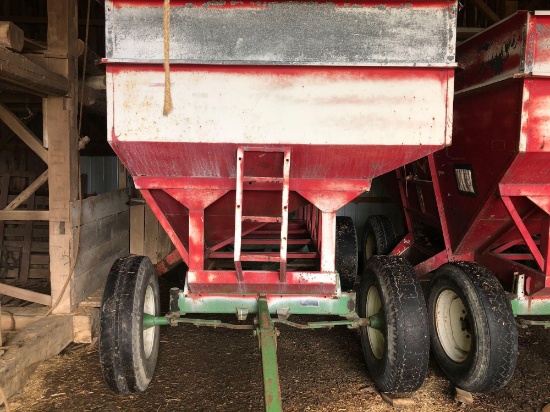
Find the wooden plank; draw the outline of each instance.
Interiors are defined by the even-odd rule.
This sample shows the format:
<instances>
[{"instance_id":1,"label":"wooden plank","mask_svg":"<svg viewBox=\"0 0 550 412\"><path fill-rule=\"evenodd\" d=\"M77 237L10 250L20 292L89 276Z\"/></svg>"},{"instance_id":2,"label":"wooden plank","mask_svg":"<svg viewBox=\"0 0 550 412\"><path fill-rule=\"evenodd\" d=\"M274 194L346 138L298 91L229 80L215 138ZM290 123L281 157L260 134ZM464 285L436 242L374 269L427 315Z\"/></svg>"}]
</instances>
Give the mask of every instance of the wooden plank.
<instances>
[{"instance_id":1,"label":"wooden plank","mask_svg":"<svg viewBox=\"0 0 550 412\"><path fill-rule=\"evenodd\" d=\"M84 66L86 66L86 74L93 76L100 76L105 74L105 69L103 65L100 65L101 61L101 57L93 50L89 46L86 55L86 61L84 61L84 52L85 46L84 41L79 39L77 43L77 52L79 56L79 69L82 73Z\"/></svg>"},{"instance_id":2,"label":"wooden plank","mask_svg":"<svg viewBox=\"0 0 550 412\"><path fill-rule=\"evenodd\" d=\"M35 195L35 205L38 206L48 206L48 196L39 195ZM17 196L18 195L8 195L8 203L14 200ZM25 203L26 202L21 203L24 205Z\"/></svg>"},{"instance_id":3,"label":"wooden plank","mask_svg":"<svg viewBox=\"0 0 550 412\"><path fill-rule=\"evenodd\" d=\"M35 268L31 267L29 270L29 279L48 279L50 274L49 268ZM19 268L15 268L7 271L6 274L5 279L18 279L19 275Z\"/></svg>"},{"instance_id":4,"label":"wooden plank","mask_svg":"<svg viewBox=\"0 0 550 412\"><path fill-rule=\"evenodd\" d=\"M49 265L49 255L47 254L31 254L30 260L30 264L33 265Z\"/></svg>"},{"instance_id":5,"label":"wooden plank","mask_svg":"<svg viewBox=\"0 0 550 412\"><path fill-rule=\"evenodd\" d=\"M11 202L3 210L14 210L24 202L32 196L32 202L33 204L31 208L27 205L27 209L34 209L34 194L38 188L44 184L47 180L48 176L48 170L46 170L37 178L22 192Z\"/></svg>"},{"instance_id":6,"label":"wooden plank","mask_svg":"<svg viewBox=\"0 0 550 412\"><path fill-rule=\"evenodd\" d=\"M22 51L24 44L24 32L18 27L13 23L8 21L0 21L0 47L5 47L18 52Z\"/></svg>"},{"instance_id":7,"label":"wooden plank","mask_svg":"<svg viewBox=\"0 0 550 412\"><path fill-rule=\"evenodd\" d=\"M126 231L119 236L108 241L108 242L97 245L97 247L86 250L82 250L79 254L77 263L75 267L74 276L75 278L84 273L94 268L98 263L119 252L129 247L129 231Z\"/></svg>"},{"instance_id":8,"label":"wooden plank","mask_svg":"<svg viewBox=\"0 0 550 412\"><path fill-rule=\"evenodd\" d=\"M128 232L129 228L129 211L125 211L125 212L110 216L104 218L93 222L88 223L82 226L81 230L80 249L85 250L93 248L114 238L119 236L124 232Z\"/></svg>"},{"instance_id":9,"label":"wooden plank","mask_svg":"<svg viewBox=\"0 0 550 412\"><path fill-rule=\"evenodd\" d=\"M499 16L485 3L481 0L473 0L473 2L478 9L487 17L494 23L495 23L501 20Z\"/></svg>"},{"instance_id":10,"label":"wooden plank","mask_svg":"<svg viewBox=\"0 0 550 412\"><path fill-rule=\"evenodd\" d=\"M48 163L48 153L46 148L44 148L43 144L25 124L4 105L0 103L0 119L22 140L45 162Z\"/></svg>"},{"instance_id":11,"label":"wooden plank","mask_svg":"<svg viewBox=\"0 0 550 412\"><path fill-rule=\"evenodd\" d=\"M8 221L1 221L0 224L5 223L6 225L4 232L4 238L17 237L24 237L24 225L19 225L16 227L8 227ZM48 229L44 228L39 228L33 220L34 231L33 232L33 238L48 238ZM11 240L16 240L15 238ZM17 222L20 223L22 222Z\"/></svg>"},{"instance_id":12,"label":"wooden plank","mask_svg":"<svg viewBox=\"0 0 550 412\"><path fill-rule=\"evenodd\" d=\"M82 82L79 82L79 101L88 109L96 113L106 115L107 111L106 100L106 96L105 92L99 91L92 88L85 84L82 90Z\"/></svg>"},{"instance_id":13,"label":"wooden plank","mask_svg":"<svg viewBox=\"0 0 550 412\"><path fill-rule=\"evenodd\" d=\"M474 401L472 393L466 391L459 388L455 387L455 401L459 403L459 404L471 406L474 402Z\"/></svg>"},{"instance_id":14,"label":"wooden plank","mask_svg":"<svg viewBox=\"0 0 550 412\"><path fill-rule=\"evenodd\" d=\"M479 33L484 30L482 28L472 27L458 27L457 30L457 40L459 41L463 41Z\"/></svg>"},{"instance_id":15,"label":"wooden plank","mask_svg":"<svg viewBox=\"0 0 550 412\"><path fill-rule=\"evenodd\" d=\"M69 83L67 78L43 67L33 62L25 56L11 51L4 47L0 47L0 80L8 83L30 93L41 95L52 95L63 96L69 91Z\"/></svg>"},{"instance_id":16,"label":"wooden plank","mask_svg":"<svg viewBox=\"0 0 550 412\"><path fill-rule=\"evenodd\" d=\"M8 349L2 356L2 362L0 362L0 385L8 397L21 389L29 376L41 362L58 354L71 342L73 337L72 316L68 315L43 318L8 339L5 345L17 347L13 349Z\"/></svg>"},{"instance_id":17,"label":"wooden plank","mask_svg":"<svg viewBox=\"0 0 550 412\"><path fill-rule=\"evenodd\" d=\"M145 205L136 205L130 207L130 253L137 255L144 255L144 238L145 234L144 230L145 228Z\"/></svg>"},{"instance_id":18,"label":"wooden plank","mask_svg":"<svg viewBox=\"0 0 550 412\"><path fill-rule=\"evenodd\" d=\"M50 211L46 210L20 210L8 211L0 210L0 220L16 220L20 221L33 220L37 220L46 221L50 219Z\"/></svg>"},{"instance_id":19,"label":"wooden plank","mask_svg":"<svg viewBox=\"0 0 550 412\"><path fill-rule=\"evenodd\" d=\"M106 75L100 75L92 76L94 75L90 76L86 76L86 85L91 88L97 90L106 90ZM119 184L119 188L123 188L126 186L120 186Z\"/></svg>"},{"instance_id":20,"label":"wooden plank","mask_svg":"<svg viewBox=\"0 0 550 412\"><path fill-rule=\"evenodd\" d=\"M99 309L95 308L88 308L82 313L79 312L73 316L73 342L78 343L91 343L98 337L99 329Z\"/></svg>"},{"instance_id":21,"label":"wooden plank","mask_svg":"<svg viewBox=\"0 0 550 412\"><path fill-rule=\"evenodd\" d=\"M0 294L1 294L28 301L38 303L44 305L51 305L51 296L41 293L36 292L13 286L4 283L0 283Z\"/></svg>"},{"instance_id":22,"label":"wooden plank","mask_svg":"<svg viewBox=\"0 0 550 412\"><path fill-rule=\"evenodd\" d=\"M394 394L382 392L380 392L381 398L386 402L393 407L413 408L415 404L414 399L410 397L400 397Z\"/></svg>"},{"instance_id":23,"label":"wooden plank","mask_svg":"<svg viewBox=\"0 0 550 412\"><path fill-rule=\"evenodd\" d=\"M10 331L19 330L37 321L38 319L46 314L49 308L44 306L8 307L4 306L0 318L0 325L3 331Z\"/></svg>"},{"instance_id":24,"label":"wooden plank","mask_svg":"<svg viewBox=\"0 0 550 412\"><path fill-rule=\"evenodd\" d=\"M19 278L22 283L27 283L29 276L30 262L31 250L32 238L34 226L32 221L27 221L24 226L23 247L21 257L20 271ZM29 197L27 197L27 204L26 208L30 210L34 209L34 194L39 185L37 187L35 184L35 188L30 191L26 190L21 193L28 191L29 193L24 195ZM36 181L40 179L39 176L29 187L33 186ZM8 205L8 208L12 203L16 204L16 200ZM42 175L46 174L47 179L47 169Z\"/></svg>"},{"instance_id":25,"label":"wooden plank","mask_svg":"<svg viewBox=\"0 0 550 412\"><path fill-rule=\"evenodd\" d=\"M144 228L144 247L144 255L149 257L154 265L163 257L159 258L157 254L158 252L159 230L159 224L158 220L152 211L149 205L145 205Z\"/></svg>"},{"instance_id":26,"label":"wooden plank","mask_svg":"<svg viewBox=\"0 0 550 412\"><path fill-rule=\"evenodd\" d=\"M26 51L42 52L47 50L47 45L46 43L27 38L24 38L24 43L23 50Z\"/></svg>"},{"instance_id":27,"label":"wooden plank","mask_svg":"<svg viewBox=\"0 0 550 412\"><path fill-rule=\"evenodd\" d=\"M7 172L2 176L2 180L0 184L0 209L2 209L6 206L8 197L9 187L10 176ZM5 227L5 222L2 220L0 220L0 247L3 243Z\"/></svg>"},{"instance_id":28,"label":"wooden plank","mask_svg":"<svg viewBox=\"0 0 550 412\"><path fill-rule=\"evenodd\" d=\"M0 346L3 346L4 341L3 336L3 326L1 322L0 325ZM2 318L2 313L1 302L0 305L0 318ZM4 352L5 351L0 349L0 356L4 353Z\"/></svg>"},{"instance_id":29,"label":"wooden plank","mask_svg":"<svg viewBox=\"0 0 550 412\"><path fill-rule=\"evenodd\" d=\"M129 200L127 191L123 189L114 191L87 198L82 203L82 208L81 225L96 221L105 217L118 214L128 210L128 205L126 204ZM76 222L78 218L78 202L73 202L71 205L72 210L71 211L73 222Z\"/></svg>"},{"instance_id":30,"label":"wooden plank","mask_svg":"<svg viewBox=\"0 0 550 412\"><path fill-rule=\"evenodd\" d=\"M79 179L78 166L78 74L77 65L78 15L77 0L48 0L47 4L48 26L47 31L48 53L45 61L50 70L63 76L69 81L67 98L51 97L44 99L43 110L43 119L44 139L49 149L49 206L51 218L50 223L50 263L52 298L55 303L59 299L59 305L54 309L54 313L70 313L78 302L71 301L73 282L67 280L71 275L71 270L75 253L72 246L76 242L74 224L71 215L71 206L78 198L78 183ZM68 281L69 286L60 297L61 292Z\"/></svg>"},{"instance_id":31,"label":"wooden plank","mask_svg":"<svg viewBox=\"0 0 550 412\"><path fill-rule=\"evenodd\" d=\"M118 253L110 256L108 258L101 262L92 269L78 276L75 280L72 293L74 293L73 300L77 302L83 302L87 297L98 289L104 287L107 276L114 261L120 257L124 257L129 255L129 248L126 248Z\"/></svg>"},{"instance_id":32,"label":"wooden plank","mask_svg":"<svg viewBox=\"0 0 550 412\"><path fill-rule=\"evenodd\" d=\"M49 242L41 242L35 241L37 242L33 242L31 249L34 252L38 252L47 253L49 249ZM23 248L24 244L24 240L4 240L4 244L7 246L17 248Z\"/></svg>"}]
</instances>

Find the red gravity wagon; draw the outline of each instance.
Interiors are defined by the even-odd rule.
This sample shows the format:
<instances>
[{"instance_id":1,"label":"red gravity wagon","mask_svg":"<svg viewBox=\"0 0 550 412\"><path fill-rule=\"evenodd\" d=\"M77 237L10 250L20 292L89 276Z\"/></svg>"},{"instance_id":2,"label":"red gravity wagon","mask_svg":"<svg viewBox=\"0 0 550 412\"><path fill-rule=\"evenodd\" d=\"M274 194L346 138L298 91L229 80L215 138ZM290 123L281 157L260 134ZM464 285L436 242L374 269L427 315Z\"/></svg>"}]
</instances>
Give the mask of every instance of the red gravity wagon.
<instances>
[{"instance_id":1,"label":"red gravity wagon","mask_svg":"<svg viewBox=\"0 0 550 412\"><path fill-rule=\"evenodd\" d=\"M358 266L357 238L351 218L336 218L336 210L370 189L372 179L450 145L455 59L456 1L417 1L293 2L289 1L229 2L106 0L106 49L109 141L188 267L184 289L171 289L169 313L160 315L158 283L153 266L147 257L132 256L116 261L108 277L101 309L100 355L105 378L111 389L125 393L145 390L152 378L158 354L160 325L187 324L248 330L259 339L262 357L266 410L282 410L276 354L277 324L307 329L341 326L360 329L367 367L379 390L390 392L413 392L424 382L429 356L428 318L423 293L412 266L401 256L376 256L368 261L357 298L353 290ZM199 314L236 314L235 323L201 318ZM297 322L293 315L328 315L327 321ZM162 113L168 85L171 91L173 110Z\"/></svg>"},{"instance_id":2,"label":"red gravity wagon","mask_svg":"<svg viewBox=\"0 0 550 412\"><path fill-rule=\"evenodd\" d=\"M519 12L456 47L458 67L455 88L452 145L398 169L396 182L394 174L384 176L385 181L393 180L401 195L408 233L396 246L395 230L386 216L370 216L363 235L363 252L366 257L379 253L405 257L413 266L418 276L431 279L428 306L432 350L444 372L455 386L473 392L486 392L499 389L508 383L516 366L518 343L515 316L550 315L550 50L550 14L546 12ZM550 326L548 321L519 318L518 324Z\"/></svg>"}]
</instances>

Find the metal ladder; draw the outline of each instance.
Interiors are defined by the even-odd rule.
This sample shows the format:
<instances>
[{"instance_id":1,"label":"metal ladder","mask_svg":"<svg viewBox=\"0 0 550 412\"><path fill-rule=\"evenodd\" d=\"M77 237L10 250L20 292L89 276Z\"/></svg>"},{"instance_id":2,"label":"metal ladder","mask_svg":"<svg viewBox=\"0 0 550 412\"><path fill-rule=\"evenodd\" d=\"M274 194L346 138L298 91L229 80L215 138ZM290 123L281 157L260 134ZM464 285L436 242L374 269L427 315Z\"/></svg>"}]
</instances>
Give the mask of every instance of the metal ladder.
<instances>
[{"instance_id":1,"label":"metal ladder","mask_svg":"<svg viewBox=\"0 0 550 412\"><path fill-rule=\"evenodd\" d=\"M286 279L287 259L288 224L290 165L290 148L270 147L238 147L237 152L236 186L234 261L238 280L243 282L242 262L280 262L280 281L284 283ZM282 203L280 216L243 216L243 187L245 181L251 181L261 183L282 183ZM270 223L281 223L280 248L279 256L275 256L264 254L248 254L242 253L242 222L247 222ZM269 153L278 152L283 153L283 174L282 178L277 177L255 176L244 176L244 154L247 152L256 152Z\"/></svg>"}]
</instances>

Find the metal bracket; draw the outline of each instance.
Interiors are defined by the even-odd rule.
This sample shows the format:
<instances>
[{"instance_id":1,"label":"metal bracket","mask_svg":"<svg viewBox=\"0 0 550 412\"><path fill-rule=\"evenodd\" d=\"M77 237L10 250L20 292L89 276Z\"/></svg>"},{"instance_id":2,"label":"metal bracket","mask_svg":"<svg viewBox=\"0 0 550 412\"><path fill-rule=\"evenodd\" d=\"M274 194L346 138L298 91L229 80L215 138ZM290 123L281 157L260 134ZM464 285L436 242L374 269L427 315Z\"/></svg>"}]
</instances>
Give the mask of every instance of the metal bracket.
<instances>
[{"instance_id":1,"label":"metal bracket","mask_svg":"<svg viewBox=\"0 0 550 412\"><path fill-rule=\"evenodd\" d=\"M248 315L249 309L247 308L238 308L236 309L237 315L237 319L240 321L245 321Z\"/></svg>"}]
</instances>

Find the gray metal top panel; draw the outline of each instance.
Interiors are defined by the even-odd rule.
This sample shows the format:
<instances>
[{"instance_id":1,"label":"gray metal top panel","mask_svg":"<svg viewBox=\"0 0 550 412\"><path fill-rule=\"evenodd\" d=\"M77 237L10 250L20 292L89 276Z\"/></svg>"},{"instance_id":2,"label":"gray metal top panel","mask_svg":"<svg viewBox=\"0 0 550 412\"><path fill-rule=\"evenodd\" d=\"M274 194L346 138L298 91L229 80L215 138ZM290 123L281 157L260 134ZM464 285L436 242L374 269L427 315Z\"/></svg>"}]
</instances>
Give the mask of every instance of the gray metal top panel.
<instances>
[{"instance_id":1,"label":"gray metal top panel","mask_svg":"<svg viewBox=\"0 0 550 412\"><path fill-rule=\"evenodd\" d=\"M259 64L359 66L366 65L451 65L455 60L456 7L454 2L442 1L426 7L420 7L409 4L370 5L363 3L356 5L336 5L332 3L295 2L257 3L250 7L220 7L220 3L215 4L175 6L171 7L171 38L170 57L172 63L209 64ZM108 60L144 63L156 63L163 61L163 7L140 4L113 7L112 1L106 1L106 56Z\"/></svg>"}]
</instances>

